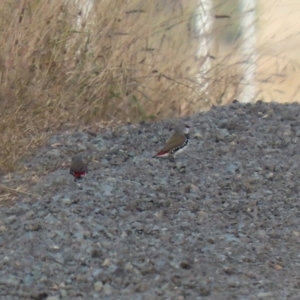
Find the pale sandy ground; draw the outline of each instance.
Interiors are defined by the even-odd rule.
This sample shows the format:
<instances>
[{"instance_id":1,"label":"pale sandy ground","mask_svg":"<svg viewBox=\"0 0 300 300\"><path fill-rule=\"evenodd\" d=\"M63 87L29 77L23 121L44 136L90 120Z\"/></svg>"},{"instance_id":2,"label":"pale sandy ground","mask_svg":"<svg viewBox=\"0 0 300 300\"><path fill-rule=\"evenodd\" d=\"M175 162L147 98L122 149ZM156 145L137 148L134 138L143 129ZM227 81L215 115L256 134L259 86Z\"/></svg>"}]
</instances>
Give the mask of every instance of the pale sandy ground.
<instances>
[{"instance_id":1,"label":"pale sandy ground","mask_svg":"<svg viewBox=\"0 0 300 300\"><path fill-rule=\"evenodd\" d=\"M256 81L257 93L256 100L261 99L268 101L287 102L300 101L300 35L300 0L261 0L258 6L257 39L257 70ZM233 49L228 49L220 48L218 58L222 59L222 51L226 56L229 50L231 53ZM230 62L234 61L234 58L231 58Z\"/></svg>"}]
</instances>

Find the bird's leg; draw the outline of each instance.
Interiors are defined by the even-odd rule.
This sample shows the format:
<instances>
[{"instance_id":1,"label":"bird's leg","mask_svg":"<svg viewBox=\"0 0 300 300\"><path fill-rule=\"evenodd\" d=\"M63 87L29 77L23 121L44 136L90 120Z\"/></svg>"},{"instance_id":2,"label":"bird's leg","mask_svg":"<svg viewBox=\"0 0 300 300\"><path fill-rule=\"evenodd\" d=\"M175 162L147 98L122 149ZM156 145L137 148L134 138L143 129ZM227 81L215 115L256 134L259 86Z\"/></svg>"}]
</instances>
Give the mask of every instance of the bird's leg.
<instances>
[{"instance_id":1,"label":"bird's leg","mask_svg":"<svg viewBox=\"0 0 300 300\"><path fill-rule=\"evenodd\" d=\"M174 163L175 167L176 165L176 161L174 155L170 155L169 158L172 163Z\"/></svg>"}]
</instances>

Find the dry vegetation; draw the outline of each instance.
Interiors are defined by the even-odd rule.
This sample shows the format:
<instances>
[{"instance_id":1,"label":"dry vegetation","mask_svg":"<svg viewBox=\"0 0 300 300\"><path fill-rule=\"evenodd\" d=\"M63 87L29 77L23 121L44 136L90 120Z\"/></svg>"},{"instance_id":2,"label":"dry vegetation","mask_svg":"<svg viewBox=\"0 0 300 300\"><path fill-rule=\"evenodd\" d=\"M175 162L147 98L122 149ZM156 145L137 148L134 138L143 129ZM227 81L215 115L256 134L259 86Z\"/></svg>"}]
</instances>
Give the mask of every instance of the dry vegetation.
<instances>
[{"instance_id":1,"label":"dry vegetation","mask_svg":"<svg viewBox=\"0 0 300 300\"><path fill-rule=\"evenodd\" d=\"M66 124L76 124L89 125L112 121L130 121L155 120L166 117L184 115L208 106L210 101L195 79L195 75L203 62L203 58L196 59L197 41L192 29L192 17L195 11L194 3L190 0L187 7L185 1L175 0L164 1L116 0L108 0L96 1L88 17L80 9L79 1L43 0L24 0L20 1L2 0L0 4L0 27L1 31L0 54L1 77L0 84L0 105L2 142L0 148L0 162L2 171L13 170L17 165L18 159L43 142L49 133L59 129ZM210 81L211 87L217 82L220 87L220 80L203 73L203 78ZM215 90L218 97L223 91Z\"/></svg>"}]
</instances>

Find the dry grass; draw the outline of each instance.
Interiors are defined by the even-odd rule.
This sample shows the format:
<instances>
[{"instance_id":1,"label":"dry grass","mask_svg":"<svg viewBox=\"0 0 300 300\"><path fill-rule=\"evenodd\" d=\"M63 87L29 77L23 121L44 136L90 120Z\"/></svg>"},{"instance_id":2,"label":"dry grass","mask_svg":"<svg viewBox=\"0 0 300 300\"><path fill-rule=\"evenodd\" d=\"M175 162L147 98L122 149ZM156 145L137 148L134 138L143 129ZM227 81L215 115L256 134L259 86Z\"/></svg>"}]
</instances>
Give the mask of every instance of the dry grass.
<instances>
[{"instance_id":1,"label":"dry grass","mask_svg":"<svg viewBox=\"0 0 300 300\"><path fill-rule=\"evenodd\" d=\"M48 134L57 130L67 123L87 125L111 121L134 122L144 120L155 120L167 117L187 114L208 106L212 98L220 99L228 80L208 78L208 74L202 74L211 83L210 87L219 86L218 90L214 88L209 100L206 91L202 91L194 76L204 62L195 58L198 42L191 29L191 18L195 10L196 1L164 0L112 0L95 1L94 6L87 19L80 10L79 1L43 0L1 0L0 5L0 108L2 141L0 148L0 163L2 171L8 171L16 168L18 159L43 143Z\"/></svg>"}]
</instances>

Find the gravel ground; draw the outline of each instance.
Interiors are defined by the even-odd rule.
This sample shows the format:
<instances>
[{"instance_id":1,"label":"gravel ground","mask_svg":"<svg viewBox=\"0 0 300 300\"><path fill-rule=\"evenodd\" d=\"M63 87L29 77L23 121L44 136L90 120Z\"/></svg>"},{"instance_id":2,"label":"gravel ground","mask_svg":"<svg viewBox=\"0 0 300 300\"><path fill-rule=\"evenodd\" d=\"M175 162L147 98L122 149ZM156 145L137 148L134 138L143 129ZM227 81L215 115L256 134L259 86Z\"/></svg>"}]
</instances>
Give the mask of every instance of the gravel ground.
<instances>
[{"instance_id":1,"label":"gravel ground","mask_svg":"<svg viewBox=\"0 0 300 300\"><path fill-rule=\"evenodd\" d=\"M300 299L300 267L299 168L300 106L296 104L282 105L259 102L255 105L235 103L225 107L214 107L207 113L184 118L192 127L189 150L177 158L176 166L167 159L153 159L152 157L170 135L171 120L155 124L128 125L99 132L66 132L52 136L47 145L26 161L27 175L9 174L1 182L15 184L29 180L31 195L20 195L13 205L1 205L0 210L0 300L25 299L57 299L172 300L293 299ZM89 176L79 183L74 182L66 167L57 167L40 175L40 170L70 162L71 151L93 158L89 165Z\"/></svg>"}]
</instances>

